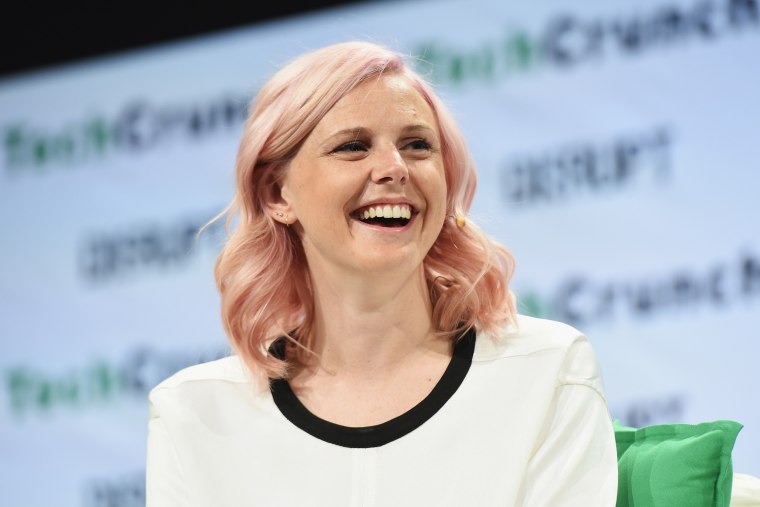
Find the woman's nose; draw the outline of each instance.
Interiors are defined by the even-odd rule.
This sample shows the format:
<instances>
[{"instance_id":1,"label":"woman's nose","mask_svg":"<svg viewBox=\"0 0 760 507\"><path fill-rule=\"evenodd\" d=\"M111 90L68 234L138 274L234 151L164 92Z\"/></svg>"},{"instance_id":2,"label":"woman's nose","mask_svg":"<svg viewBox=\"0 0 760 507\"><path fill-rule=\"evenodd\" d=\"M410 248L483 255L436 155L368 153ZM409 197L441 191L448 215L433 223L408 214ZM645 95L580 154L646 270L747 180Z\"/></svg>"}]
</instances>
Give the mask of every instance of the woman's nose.
<instances>
[{"instance_id":1,"label":"woman's nose","mask_svg":"<svg viewBox=\"0 0 760 507\"><path fill-rule=\"evenodd\" d=\"M407 163L397 148L394 146L383 150L376 159L371 176L373 182L382 184L393 183L404 185L408 180L409 176L409 172Z\"/></svg>"}]
</instances>

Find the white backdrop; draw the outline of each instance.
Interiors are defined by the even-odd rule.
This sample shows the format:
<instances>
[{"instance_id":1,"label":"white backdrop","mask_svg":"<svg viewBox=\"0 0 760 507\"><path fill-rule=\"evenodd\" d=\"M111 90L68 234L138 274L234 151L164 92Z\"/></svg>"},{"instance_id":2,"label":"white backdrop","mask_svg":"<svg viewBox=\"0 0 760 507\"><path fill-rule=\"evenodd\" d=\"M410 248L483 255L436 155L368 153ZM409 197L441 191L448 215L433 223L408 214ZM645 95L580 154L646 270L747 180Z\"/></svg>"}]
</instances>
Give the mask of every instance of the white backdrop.
<instances>
[{"instance_id":1,"label":"white backdrop","mask_svg":"<svg viewBox=\"0 0 760 507\"><path fill-rule=\"evenodd\" d=\"M759 170L760 5L752 0L680 1L539 1L529 7L484 0L359 5L0 80L0 366L0 503L17 506L142 506L148 389L181 367L229 353L220 323L211 267L224 236L218 227L195 241L194 231L227 203L232 194L232 167L246 105L262 82L283 62L306 50L353 38L375 40L417 57L462 126L479 167L480 183L472 216L516 254L518 268L514 283L521 311L567 322L586 332L599 353L613 415L631 425L733 419L745 425L734 448L735 471L760 475L760 409L757 404L760 300Z\"/></svg>"}]
</instances>

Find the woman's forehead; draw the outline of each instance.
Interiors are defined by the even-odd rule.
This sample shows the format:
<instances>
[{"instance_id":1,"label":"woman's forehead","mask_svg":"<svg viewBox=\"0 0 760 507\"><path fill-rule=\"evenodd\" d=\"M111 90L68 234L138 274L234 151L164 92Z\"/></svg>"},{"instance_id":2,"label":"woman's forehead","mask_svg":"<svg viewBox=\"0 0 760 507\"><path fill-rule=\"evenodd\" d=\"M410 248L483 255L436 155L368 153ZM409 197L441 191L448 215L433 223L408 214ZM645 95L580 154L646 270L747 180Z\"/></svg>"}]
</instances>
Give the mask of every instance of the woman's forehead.
<instances>
[{"instance_id":1,"label":"woman's forehead","mask_svg":"<svg viewBox=\"0 0 760 507\"><path fill-rule=\"evenodd\" d=\"M321 120L315 129L328 135L331 130L362 127L364 123L372 123L383 122L388 124L403 123L427 124L429 128L437 131L435 117L429 105L408 79L400 75L387 75L365 81L352 90L338 101Z\"/></svg>"}]
</instances>

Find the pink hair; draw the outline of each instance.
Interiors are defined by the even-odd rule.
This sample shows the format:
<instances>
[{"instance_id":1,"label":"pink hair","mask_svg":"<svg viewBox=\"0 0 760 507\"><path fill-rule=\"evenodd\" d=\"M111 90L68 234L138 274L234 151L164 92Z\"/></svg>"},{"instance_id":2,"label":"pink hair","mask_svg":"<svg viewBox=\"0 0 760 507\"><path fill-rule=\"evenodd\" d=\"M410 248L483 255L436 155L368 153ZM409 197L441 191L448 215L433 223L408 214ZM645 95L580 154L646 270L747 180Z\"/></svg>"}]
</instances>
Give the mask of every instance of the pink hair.
<instances>
[{"instance_id":1,"label":"pink hair","mask_svg":"<svg viewBox=\"0 0 760 507\"><path fill-rule=\"evenodd\" d=\"M266 210L266 203L279 192L279 182L289 161L322 118L342 97L368 78L392 73L406 77L431 107L439 126L447 185L447 220L423 263L432 303L434 325L439 333L452 340L470 326L488 331L515 319L515 302L507 287L514 268L513 258L505 248L492 240L468 218L464 227L457 226L456 217L466 217L476 190L476 171L462 135L450 114L426 82L406 65L401 55L376 44L364 42L347 42L329 46L301 56L277 72L259 92L245 125L236 161L236 194L226 210L228 230L236 217L237 223L217 261L215 275L220 294L223 325L235 349L253 373L274 378L286 377L290 364L267 353L267 345L277 336L287 336L303 351L309 352L314 313L310 277L300 240L294 230L275 221ZM305 356L296 354L290 361L303 365Z\"/></svg>"}]
</instances>

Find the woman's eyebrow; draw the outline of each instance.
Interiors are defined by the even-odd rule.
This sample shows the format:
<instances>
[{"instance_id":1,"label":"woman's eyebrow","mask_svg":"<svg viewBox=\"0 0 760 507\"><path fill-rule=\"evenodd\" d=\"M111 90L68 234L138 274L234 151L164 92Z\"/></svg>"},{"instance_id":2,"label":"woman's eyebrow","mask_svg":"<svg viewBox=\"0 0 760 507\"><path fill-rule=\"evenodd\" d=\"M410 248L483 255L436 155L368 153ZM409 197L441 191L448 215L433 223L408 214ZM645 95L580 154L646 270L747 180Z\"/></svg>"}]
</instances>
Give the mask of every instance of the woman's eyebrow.
<instances>
[{"instance_id":1,"label":"woman's eyebrow","mask_svg":"<svg viewBox=\"0 0 760 507\"><path fill-rule=\"evenodd\" d=\"M366 133L367 129L363 127L349 127L351 128L342 129L329 135L326 139L328 140L336 137L343 136L347 134L351 134L355 137L359 137L362 134Z\"/></svg>"},{"instance_id":2,"label":"woman's eyebrow","mask_svg":"<svg viewBox=\"0 0 760 507\"><path fill-rule=\"evenodd\" d=\"M332 138L337 136L341 136L347 134L352 134L357 136L361 134L365 133L369 131L369 129L362 127L351 127L340 130L330 134L327 138ZM414 131L425 130L435 132L435 129L429 125L425 123L414 124L408 125L402 128L402 131L405 133Z\"/></svg>"},{"instance_id":3,"label":"woman's eyebrow","mask_svg":"<svg viewBox=\"0 0 760 507\"><path fill-rule=\"evenodd\" d=\"M368 128L356 126L358 127L350 127L339 130L330 134L324 139L323 143L328 143L336 138L341 137L348 136L354 139L357 139L363 135L366 135L371 132ZM406 134L425 131L437 136L437 131L425 123L418 123L409 125L402 128L402 133Z\"/></svg>"},{"instance_id":4,"label":"woman's eyebrow","mask_svg":"<svg viewBox=\"0 0 760 507\"><path fill-rule=\"evenodd\" d=\"M422 123L420 124L415 124L409 125L405 127L402 129L404 133L413 132L423 130L429 131L435 133L436 131L430 126L426 124Z\"/></svg>"}]
</instances>

